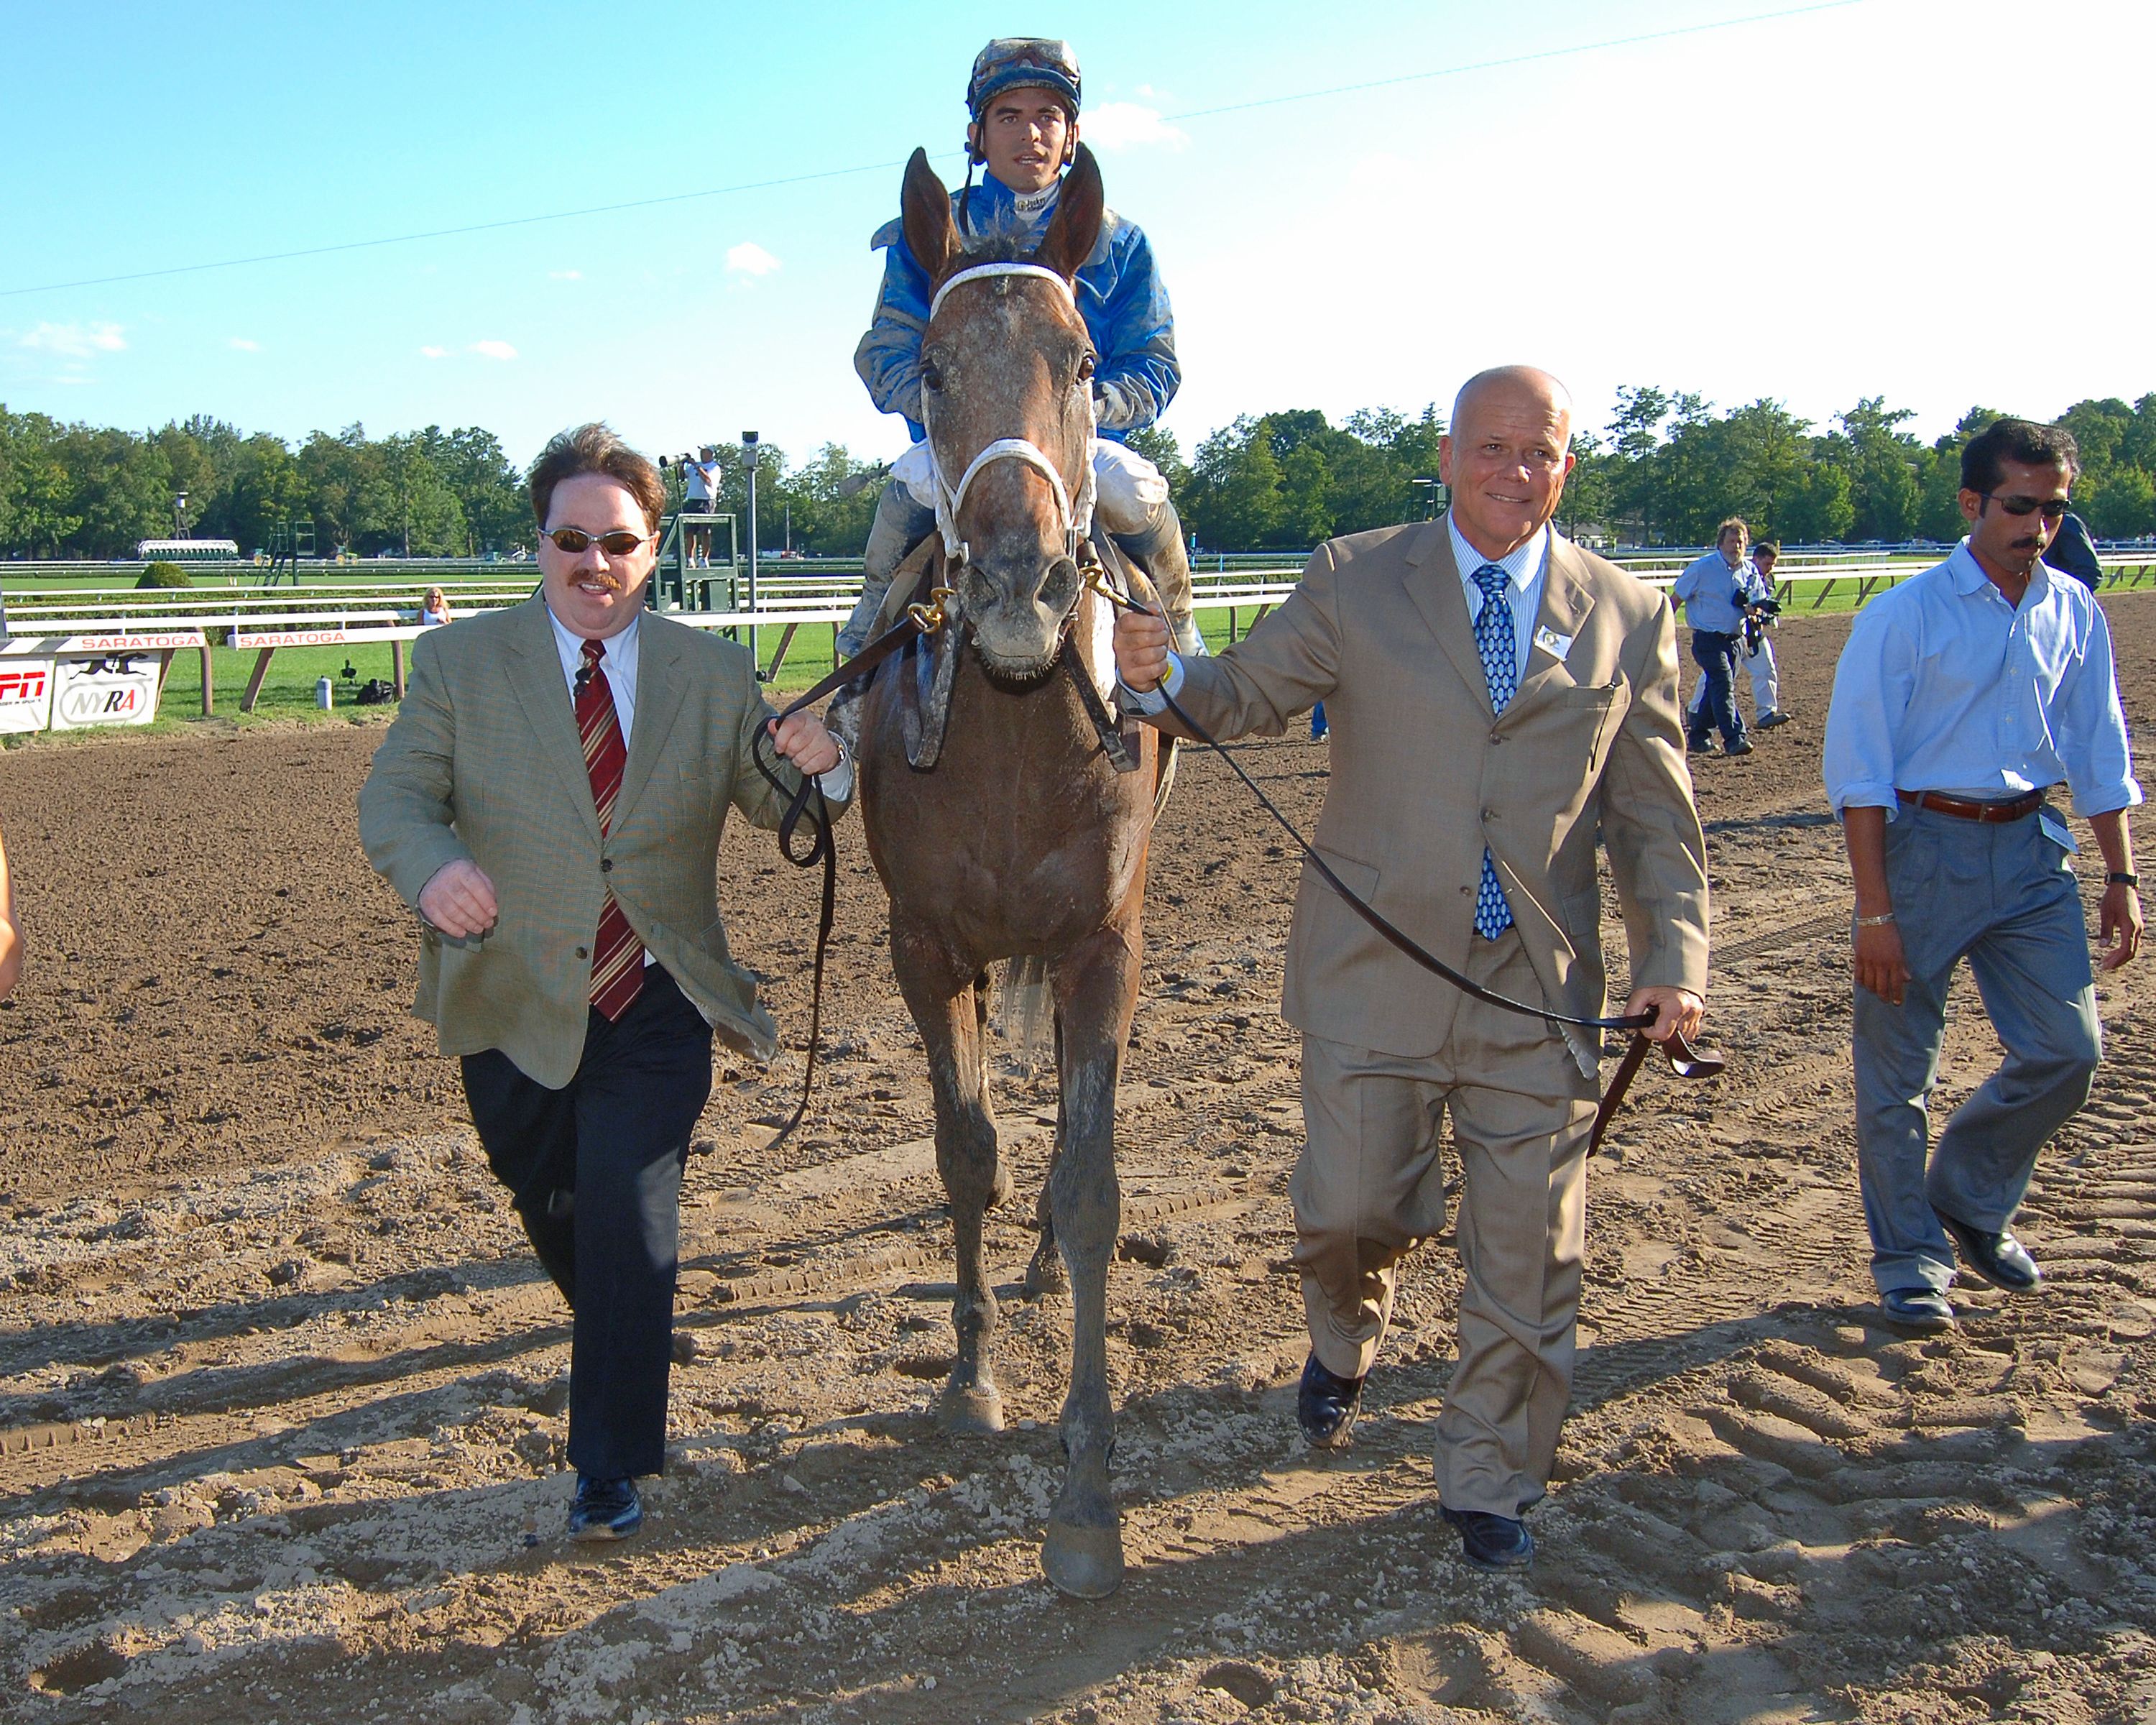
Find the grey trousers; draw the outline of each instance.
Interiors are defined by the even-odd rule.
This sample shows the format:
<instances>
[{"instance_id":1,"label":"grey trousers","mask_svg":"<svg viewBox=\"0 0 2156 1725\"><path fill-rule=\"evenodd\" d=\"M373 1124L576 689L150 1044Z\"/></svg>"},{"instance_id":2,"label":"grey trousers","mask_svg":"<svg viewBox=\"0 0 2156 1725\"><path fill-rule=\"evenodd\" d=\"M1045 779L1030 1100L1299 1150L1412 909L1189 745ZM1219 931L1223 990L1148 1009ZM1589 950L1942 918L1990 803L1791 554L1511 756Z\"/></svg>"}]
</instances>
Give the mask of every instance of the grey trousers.
<instances>
[{"instance_id":1,"label":"grey trousers","mask_svg":"<svg viewBox=\"0 0 2156 1725\"><path fill-rule=\"evenodd\" d=\"M1302 1288L1314 1354L1329 1372L1358 1378L1369 1370L1391 1317L1399 1261L1417 1240L1441 1230L1445 1215L1438 1130L1449 1111L1465 1176L1456 1239L1466 1278L1458 1317L1458 1358L1437 1423L1435 1466L1440 1500L1447 1507L1514 1517L1543 1496L1570 1390L1584 1249L1586 1143L1597 1096L1559 1034L1542 1022L1466 999L1443 1050L1427 1060L1402 1057L1304 1036L1301 1078L1307 1142L1291 1180ZM1517 999L1540 1000L1540 988L1514 929L1494 941L1473 941L1468 969L1474 980Z\"/></svg>"},{"instance_id":2,"label":"grey trousers","mask_svg":"<svg viewBox=\"0 0 2156 1725\"><path fill-rule=\"evenodd\" d=\"M2050 811L2009 824L1985 824L1904 804L1887 827L1886 863L1895 912L1912 976L1898 1009L1858 986L1854 1004L1854 1057L1860 1184L1879 1289L1950 1286L1956 1259L1938 1213L1986 1232L2005 1230L2023 1197L2041 1145L2084 1103L2102 1049L2083 912L2066 850L2046 828L2060 819ZM2006 1053L2001 1065L1950 1117L1928 1157L1928 1096L1936 1085L1948 981L1966 956L1988 1016Z\"/></svg>"}]
</instances>

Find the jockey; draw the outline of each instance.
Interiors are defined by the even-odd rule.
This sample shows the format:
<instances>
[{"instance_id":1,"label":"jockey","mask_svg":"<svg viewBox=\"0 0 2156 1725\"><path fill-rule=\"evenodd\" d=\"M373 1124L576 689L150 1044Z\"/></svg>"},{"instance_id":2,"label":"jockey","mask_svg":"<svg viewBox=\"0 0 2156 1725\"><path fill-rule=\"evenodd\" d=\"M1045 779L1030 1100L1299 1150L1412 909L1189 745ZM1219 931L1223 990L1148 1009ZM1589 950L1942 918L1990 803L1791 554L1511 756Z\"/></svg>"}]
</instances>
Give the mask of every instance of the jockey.
<instances>
[{"instance_id":1,"label":"jockey","mask_svg":"<svg viewBox=\"0 0 2156 1725\"><path fill-rule=\"evenodd\" d=\"M1180 521L1158 468L1125 443L1129 434L1153 424L1172 399L1180 380L1170 305L1143 231L1111 210L1105 213L1099 241L1075 278L1075 300L1097 352L1095 382L1096 521L1121 548L1143 563L1168 608L1178 652L1199 655L1205 650L1192 618L1189 567ZM968 86L968 183L952 200L962 244L1009 233L1037 241L1045 230L1077 144L1081 77L1067 42L1014 37L992 41L975 59ZM871 326L856 347L855 366L879 409L904 415L913 442L882 494L866 547L864 593L836 643L842 655L856 655L870 639L888 588L904 557L933 530L932 480L921 418L921 345L929 315L931 283L911 253L896 218L876 231L870 244L886 252L884 279ZM972 182L975 166L987 168L978 187Z\"/></svg>"}]
</instances>

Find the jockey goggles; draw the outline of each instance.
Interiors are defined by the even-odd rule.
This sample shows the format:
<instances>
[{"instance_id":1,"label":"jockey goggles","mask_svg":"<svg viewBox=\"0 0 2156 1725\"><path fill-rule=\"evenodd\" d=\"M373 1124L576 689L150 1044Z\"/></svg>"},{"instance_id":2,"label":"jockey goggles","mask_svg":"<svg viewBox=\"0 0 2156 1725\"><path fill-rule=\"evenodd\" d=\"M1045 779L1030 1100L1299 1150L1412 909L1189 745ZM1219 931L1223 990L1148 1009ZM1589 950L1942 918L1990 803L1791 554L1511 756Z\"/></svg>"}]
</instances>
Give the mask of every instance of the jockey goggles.
<instances>
[{"instance_id":1,"label":"jockey goggles","mask_svg":"<svg viewBox=\"0 0 2156 1725\"><path fill-rule=\"evenodd\" d=\"M1005 90L1020 87L1045 87L1067 100L1074 120L1081 105L1081 80L1077 59L1068 41L1050 39L1009 38L992 40L974 59L966 100L973 121L980 121L988 103Z\"/></svg>"}]
</instances>

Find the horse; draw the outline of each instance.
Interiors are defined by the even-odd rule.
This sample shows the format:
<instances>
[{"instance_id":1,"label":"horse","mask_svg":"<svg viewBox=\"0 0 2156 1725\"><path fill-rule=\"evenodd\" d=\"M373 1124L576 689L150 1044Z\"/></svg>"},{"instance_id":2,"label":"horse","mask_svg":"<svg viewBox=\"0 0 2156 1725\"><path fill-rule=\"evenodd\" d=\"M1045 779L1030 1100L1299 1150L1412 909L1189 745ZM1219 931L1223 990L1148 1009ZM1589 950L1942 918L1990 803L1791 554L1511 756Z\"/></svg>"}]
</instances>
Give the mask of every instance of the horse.
<instances>
[{"instance_id":1,"label":"horse","mask_svg":"<svg viewBox=\"0 0 2156 1725\"><path fill-rule=\"evenodd\" d=\"M937 595L942 627L880 667L863 698L859 761L866 842L890 898L889 947L898 985L925 1045L935 1107L937 1162L954 1223L956 1358L937 1405L943 1430L992 1434L1004 1425L991 1354L999 1310L983 1266L983 1214L1011 1189L999 1157L983 1052L989 966L1009 958L1044 966L1051 988L1060 1097L1055 1145L1027 1291L1068 1284L1074 1324L1070 1382L1060 1422L1067 1466L1041 1553L1044 1572L1066 1594L1103 1598L1121 1582L1123 1554L1109 1470L1114 1427L1106 1353L1106 1278L1121 1218L1114 1143L1115 1096L1140 981L1143 894L1157 785L1168 757L1149 726L1115 730L1097 692L1109 670L1106 601L1090 585L1093 347L1075 304L1073 278L1096 244L1105 211L1098 165L1081 145L1039 246L1029 256L1008 241L966 249L953 223L948 191L916 150L904 175L903 233L933 292L922 349L924 413L940 502L920 587Z\"/></svg>"}]
</instances>

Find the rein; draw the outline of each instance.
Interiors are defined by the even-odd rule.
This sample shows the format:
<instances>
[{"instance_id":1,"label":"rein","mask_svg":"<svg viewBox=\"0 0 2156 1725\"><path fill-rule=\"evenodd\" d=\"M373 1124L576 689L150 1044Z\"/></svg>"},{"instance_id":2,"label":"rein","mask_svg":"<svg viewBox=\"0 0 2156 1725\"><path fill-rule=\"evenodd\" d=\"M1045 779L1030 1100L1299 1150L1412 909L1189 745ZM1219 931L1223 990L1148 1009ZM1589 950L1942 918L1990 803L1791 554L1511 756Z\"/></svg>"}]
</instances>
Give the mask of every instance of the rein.
<instances>
[{"instance_id":1,"label":"rein","mask_svg":"<svg viewBox=\"0 0 2156 1725\"><path fill-rule=\"evenodd\" d=\"M1695 1050L1681 1034L1673 1034L1667 1042L1653 1043L1642 1033L1656 1020L1654 1013L1589 1018L1569 1015L1518 1001L1484 987L1427 951L1349 888L1227 749L1162 688L1158 690L1169 712L1197 739L1220 757L1327 884L1358 917L1410 960L1471 998L1502 1010L1558 1025L1591 1031L1630 1030L1635 1034L1599 1105L1589 1141L1589 1156L1598 1153L1609 1125L1650 1049L1660 1050L1674 1075L1691 1080L1719 1076L1726 1064L1719 1055ZM1087 572L1093 591L1121 608L1152 615L1147 607L1114 593L1095 570Z\"/></svg>"}]
</instances>

